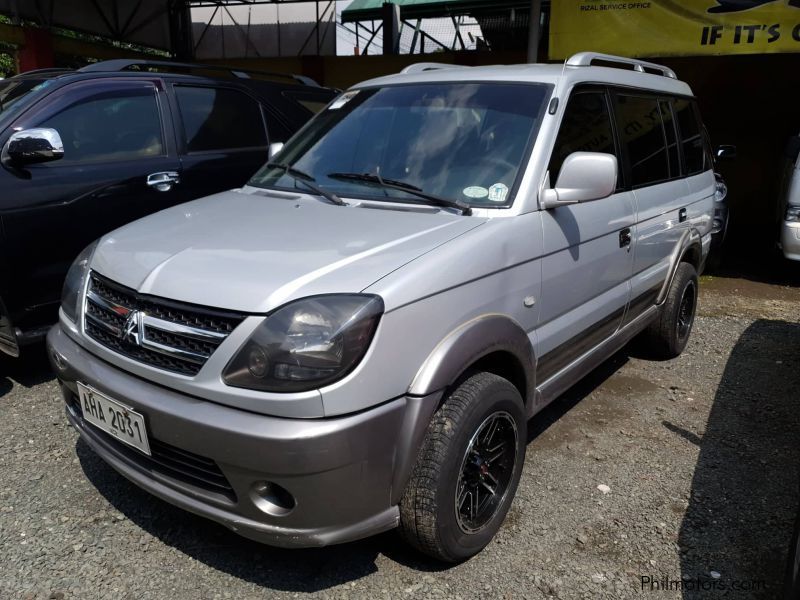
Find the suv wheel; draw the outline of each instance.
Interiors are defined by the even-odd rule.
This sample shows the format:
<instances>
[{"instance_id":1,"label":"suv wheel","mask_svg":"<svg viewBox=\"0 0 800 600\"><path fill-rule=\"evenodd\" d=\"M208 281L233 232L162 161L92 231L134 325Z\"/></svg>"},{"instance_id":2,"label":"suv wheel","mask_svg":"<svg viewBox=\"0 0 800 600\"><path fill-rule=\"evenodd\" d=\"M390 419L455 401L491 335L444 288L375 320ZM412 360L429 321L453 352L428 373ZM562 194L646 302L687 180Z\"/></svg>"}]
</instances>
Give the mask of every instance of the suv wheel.
<instances>
[{"instance_id":1,"label":"suv wheel","mask_svg":"<svg viewBox=\"0 0 800 600\"><path fill-rule=\"evenodd\" d=\"M401 520L399 533L413 546L432 557L448 562L458 562L475 554L488 544L501 526L515 493L524 461L526 445L526 421L522 399L517 389L507 379L482 371L467 378L451 393L433 416L412 474L400 503Z\"/></svg>"},{"instance_id":2,"label":"suv wheel","mask_svg":"<svg viewBox=\"0 0 800 600\"><path fill-rule=\"evenodd\" d=\"M698 277L695 269L690 263L680 262L660 314L644 333L648 348L657 358L668 359L675 358L681 354L687 345L693 324L696 312L698 293Z\"/></svg>"}]
</instances>

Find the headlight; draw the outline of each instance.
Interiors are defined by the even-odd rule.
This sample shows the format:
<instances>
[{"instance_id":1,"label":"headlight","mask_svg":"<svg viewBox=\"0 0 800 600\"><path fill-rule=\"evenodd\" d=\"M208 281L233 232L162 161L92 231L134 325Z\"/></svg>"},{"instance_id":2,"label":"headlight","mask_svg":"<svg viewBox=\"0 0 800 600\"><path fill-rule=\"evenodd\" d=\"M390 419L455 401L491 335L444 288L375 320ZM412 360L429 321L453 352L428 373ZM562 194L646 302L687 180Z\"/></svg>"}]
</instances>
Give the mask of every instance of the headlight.
<instances>
[{"instance_id":1,"label":"headlight","mask_svg":"<svg viewBox=\"0 0 800 600\"><path fill-rule=\"evenodd\" d=\"M800 222L800 206L787 206L785 217L785 220L791 222Z\"/></svg>"},{"instance_id":2,"label":"headlight","mask_svg":"<svg viewBox=\"0 0 800 600\"><path fill-rule=\"evenodd\" d=\"M342 378L356 366L364 355L373 337L384 308L381 298L377 296L352 294L309 297L287 304L268 316L228 364L223 373L223 380L230 386L273 392L298 392L318 388Z\"/></svg>"},{"instance_id":3,"label":"headlight","mask_svg":"<svg viewBox=\"0 0 800 600\"><path fill-rule=\"evenodd\" d=\"M714 200L717 202L723 202L727 196L728 191L725 182L720 179L717 179L715 190Z\"/></svg>"},{"instance_id":4,"label":"headlight","mask_svg":"<svg viewBox=\"0 0 800 600\"><path fill-rule=\"evenodd\" d=\"M71 321L76 322L80 309L81 296L89 269L89 264L92 256L97 245L97 240L84 249L78 256L72 264L68 272L62 289L61 306L64 313Z\"/></svg>"}]
</instances>

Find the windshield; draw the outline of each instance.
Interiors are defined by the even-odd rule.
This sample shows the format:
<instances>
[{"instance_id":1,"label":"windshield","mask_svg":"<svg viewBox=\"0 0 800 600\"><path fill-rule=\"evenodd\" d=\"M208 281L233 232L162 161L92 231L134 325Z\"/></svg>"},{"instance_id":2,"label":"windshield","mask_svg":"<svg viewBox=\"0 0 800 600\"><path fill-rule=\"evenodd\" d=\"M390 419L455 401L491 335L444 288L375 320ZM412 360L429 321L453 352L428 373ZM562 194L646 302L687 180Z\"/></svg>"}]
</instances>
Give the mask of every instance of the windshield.
<instances>
[{"instance_id":1,"label":"windshield","mask_svg":"<svg viewBox=\"0 0 800 600\"><path fill-rule=\"evenodd\" d=\"M406 185L432 196L473 206L507 206L512 202L517 180L528 156L550 93L550 86L541 84L489 83L438 83L397 86L350 91L340 96L298 133L274 159L279 164L263 167L249 183L254 186L284 188L301 187L279 165L290 165L312 177L316 184L341 196L382 200L426 202L424 198L387 183ZM353 177L366 174L372 177Z\"/></svg>"}]
</instances>

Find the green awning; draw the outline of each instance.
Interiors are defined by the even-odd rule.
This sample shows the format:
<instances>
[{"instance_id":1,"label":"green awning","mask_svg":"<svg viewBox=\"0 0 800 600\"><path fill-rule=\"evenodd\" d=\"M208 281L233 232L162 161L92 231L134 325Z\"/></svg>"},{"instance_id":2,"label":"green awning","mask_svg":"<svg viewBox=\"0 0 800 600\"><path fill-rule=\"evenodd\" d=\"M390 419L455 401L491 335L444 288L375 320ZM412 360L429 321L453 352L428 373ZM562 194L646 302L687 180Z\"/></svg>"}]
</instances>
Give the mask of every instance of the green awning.
<instances>
[{"instance_id":1,"label":"green awning","mask_svg":"<svg viewBox=\"0 0 800 600\"><path fill-rule=\"evenodd\" d=\"M487 0L392 0L392 3L399 5L402 19L433 18L464 14L470 14L474 12L497 11L513 8L530 8L530 0L496 0L487 2ZM342 22L349 22L381 20L382 16L382 6L386 0L353 0L349 7L342 12Z\"/></svg>"}]
</instances>

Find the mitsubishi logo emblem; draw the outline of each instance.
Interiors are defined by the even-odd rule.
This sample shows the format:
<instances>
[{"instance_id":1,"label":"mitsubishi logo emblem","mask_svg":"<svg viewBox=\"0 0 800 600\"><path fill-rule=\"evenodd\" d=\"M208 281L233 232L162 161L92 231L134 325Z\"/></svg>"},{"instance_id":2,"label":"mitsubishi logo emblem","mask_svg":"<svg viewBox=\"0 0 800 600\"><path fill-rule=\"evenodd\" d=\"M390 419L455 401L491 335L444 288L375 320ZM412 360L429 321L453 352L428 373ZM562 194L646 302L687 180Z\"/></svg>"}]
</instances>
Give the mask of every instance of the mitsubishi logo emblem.
<instances>
[{"instance_id":1,"label":"mitsubishi logo emblem","mask_svg":"<svg viewBox=\"0 0 800 600\"><path fill-rule=\"evenodd\" d=\"M137 310L133 310L128 313L119 338L133 345L140 346L144 337L144 325L143 321L144 313Z\"/></svg>"}]
</instances>

